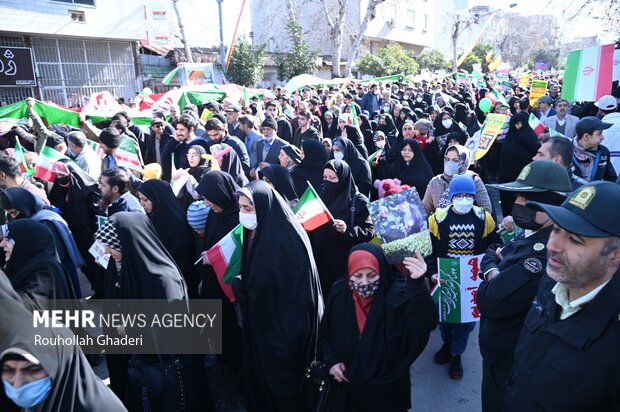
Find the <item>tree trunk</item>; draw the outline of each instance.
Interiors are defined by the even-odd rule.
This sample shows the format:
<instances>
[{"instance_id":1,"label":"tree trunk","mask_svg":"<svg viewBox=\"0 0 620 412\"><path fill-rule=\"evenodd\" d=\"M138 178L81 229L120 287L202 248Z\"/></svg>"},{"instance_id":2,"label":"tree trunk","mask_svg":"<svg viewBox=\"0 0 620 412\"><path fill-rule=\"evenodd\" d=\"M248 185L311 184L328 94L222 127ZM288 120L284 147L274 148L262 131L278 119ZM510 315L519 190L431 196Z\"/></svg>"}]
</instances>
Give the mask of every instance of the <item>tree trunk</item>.
<instances>
[{"instance_id":1,"label":"tree trunk","mask_svg":"<svg viewBox=\"0 0 620 412\"><path fill-rule=\"evenodd\" d=\"M345 69L344 73L344 77L347 77L351 75L351 71L356 58L359 47L363 38L369 22L374 18L375 12L377 5L386 0L368 0L368 4L365 16L360 27L360 29L351 48L348 60Z\"/></svg>"},{"instance_id":2,"label":"tree trunk","mask_svg":"<svg viewBox=\"0 0 620 412\"><path fill-rule=\"evenodd\" d=\"M331 52L332 72L331 70L332 77L341 77L340 62L342 56L343 36L343 29L346 17L346 11L348 6L349 0L338 0L338 10L333 17L328 8L328 0L322 0L323 11L330 29L330 37L332 45Z\"/></svg>"},{"instance_id":3,"label":"tree trunk","mask_svg":"<svg viewBox=\"0 0 620 412\"><path fill-rule=\"evenodd\" d=\"M184 27L180 13L177 4L179 0L172 0L173 5L177 18L181 36L181 42L183 43L187 62L192 63L194 62L193 58L189 44L186 39Z\"/></svg>"}]
</instances>

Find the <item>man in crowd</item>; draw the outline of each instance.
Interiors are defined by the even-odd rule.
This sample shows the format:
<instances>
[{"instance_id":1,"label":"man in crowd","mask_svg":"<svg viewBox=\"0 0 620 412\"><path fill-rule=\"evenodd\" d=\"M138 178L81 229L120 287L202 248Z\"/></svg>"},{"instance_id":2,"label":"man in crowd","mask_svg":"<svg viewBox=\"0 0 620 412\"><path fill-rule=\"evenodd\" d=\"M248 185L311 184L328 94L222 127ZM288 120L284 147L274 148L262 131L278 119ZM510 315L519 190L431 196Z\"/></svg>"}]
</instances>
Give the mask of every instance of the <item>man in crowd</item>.
<instances>
[{"instance_id":1,"label":"man in crowd","mask_svg":"<svg viewBox=\"0 0 620 412\"><path fill-rule=\"evenodd\" d=\"M293 142L293 144L299 148L301 148L301 145L304 140L309 139L320 140L319 133L317 129L310 125L310 122L312 115L310 111L306 109L299 112L297 117L299 128L295 132L295 136Z\"/></svg>"},{"instance_id":2,"label":"man in crowd","mask_svg":"<svg viewBox=\"0 0 620 412\"><path fill-rule=\"evenodd\" d=\"M240 139L244 139L245 135L240 129L240 125L239 118L241 109L238 105L233 103L226 108L225 111L228 127L228 134L236 137Z\"/></svg>"},{"instance_id":3,"label":"man in crowd","mask_svg":"<svg viewBox=\"0 0 620 412\"><path fill-rule=\"evenodd\" d=\"M255 177L256 169L259 168L264 168L270 165L275 165L279 164L279 158L280 149L288 144L287 142L277 136L277 123L272 117L268 116L261 124L261 131L264 138L258 141L257 146L257 163L253 167L251 174L250 172L251 177Z\"/></svg>"},{"instance_id":4,"label":"man in crowd","mask_svg":"<svg viewBox=\"0 0 620 412\"><path fill-rule=\"evenodd\" d=\"M178 169L191 167L190 166L187 159L187 152L192 145L200 145L208 151L209 143L204 140L198 138L195 133L196 128L198 123L197 119L188 113L184 113L179 118L176 125L176 133L174 139L168 142L165 147L162 156L163 159L167 159L174 155L174 166Z\"/></svg>"},{"instance_id":5,"label":"man in crowd","mask_svg":"<svg viewBox=\"0 0 620 412\"><path fill-rule=\"evenodd\" d=\"M44 204L49 205L50 203L44 190L40 189L28 180L23 178L21 174L19 164L14 158L3 155L0 155L0 188L5 189L15 187L20 187L27 190L41 200Z\"/></svg>"},{"instance_id":6,"label":"man in crowd","mask_svg":"<svg viewBox=\"0 0 620 412\"><path fill-rule=\"evenodd\" d=\"M278 127L277 131L277 135L281 138L290 143L293 139L292 128L290 121L286 117L281 115L277 101L270 101L265 104L265 116L269 115L275 119L276 119Z\"/></svg>"},{"instance_id":7,"label":"man in crowd","mask_svg":"<svg viewBox=\"0 0 620 412\"><path fill-rule=\"evenodd\" d=\"M213 118L208 120L205 126L209 139L209 147L215 144L223 143L231 146L238 156L245 173L247 173L250 169L250 162L248 153L245 145L239 138L229 135L226 127L218 118Z\"/></svg>"},{"instance_id":8,"label":"man in crowd","mask_svg":"<svg viewBox=\"0 0 620 412\"><path fill-rule=\"evenodd\" d=\"M569 102L564 99L557 99L555 105L557 113L556 115L552 115L543 120L542 123L547 127L554 130L563 135L571 139L577 135L575 129L579 119L578 117L568 114Z\"/></svg>"},{"instance_id":9,"label":"man in crowd","mask_svg":"<svg viewBox=\"0 0 620 412\"><path fill-rule=\"evenodd\" d=\"M376 83L371 83L368 91L362 96L360 104L361 109L369 112L367 113L373 113L380 109L379 100L377 89L378 87Z\"/></svg>"},{"instance_id":10,"label":"man in crowd","mask_svg":"<svg viewBox=\"0 0 620 412\"><path fill-rule=\"evenodd\" d=\"M116 153L123 140L125 137L117 128L109 127L100 131L99 140L100 146L105 154L101 164L101 170L104 171L116 167L117 165Z\"/></svg>"},{"instance_id":11,"label":"man in crowd","mask_svg":"<svg viewBox=\"0 0 620 412\"><path fill-rule=\"evenodd\" d=\"M145 164L158 163L162 168L162 175L164 180L170 180L171 166L171 160L162 156L164 149L169 142L173 140L173 135L167 133L165 120L159 117L154 117L151 122L151 133L146 136L144 159Z\"/></svg>"},{"instance_id":12,"label":"man in crowd","mask_svg":"<svg viewBox=\"0 0 620 412\"><path fill-rule=\"evenodd\" d=\"M599 114L602 118L601 120L606 123L612 124L611 127L603 131L603 135L605 139L605 146L609 149L611 162L616 171L620 170L620 114L617 110L618 106L617 100L614 96L606 95L600 98L598 102L595 103L599 110Z\"/></svg>"},{"instance_id":13,"label":"man in crowd","mask_svg":"<svg viewBox=\"0 0 620 412\"><path fill-rule=\"evenodd\" d=\"M582 186L559 206L534 201L527 205L547 214L553 222L553 229L546 246L547 250L546 276L541 281L539 290L532 304L516 347L513 370L508 378L503 408L504 412L541 410L552 411L620 411L620 386L618 342L620 338L620 223L614 205L620 204L620 186L606 182L596 182Z\"/></svg>"},{"instance_id":14,"label":"man in crowd","mask_svg":"<svg viewBox=\"0 0 620 412\"><path fill-rule=\"evenodd\" d=\"M106 211L107 216L109 217L116 213L123 211L134 212L145 212L140 204L138 199L129 192L130 182L127 172L117 167L103 171L99 180L99 188L101 192L101 196L100 207L102 211Z\"/></svg>"},{"instance_id":15,"label":"man in crowd","mask_svg":"<svg viewBox=\"0 0 620 412\"><path fill-rule=\"evenodd\" d=\"M617 174L610 160L610 154L609 149L602 144L604 139L602 131L611 127L612 123L605 123L593 116L588 116L581 119L576 126L577 137L573 138L573 165L575 174L587 181L604 180L614 182L617 180Z\"/></svg>"},{"instance_id":16,"label":"man in crowd","mask_svg":"<svg viewBox=\"0 0 620 412\"><path fill-rule=\"evenodd\" d=\"M540 137L542 144L533 158L533 160L550 160L560 164L565 168L571 180L573 191L587 182L583 179L575 175L572 170L573 145L571 140L558 136L550 137L548 133L543 133Z\"/></svg>"},{"instance_id":17,"label":"man in crowd","mask_svg":"<svg viewBox=\"0 0 620 412\"><path fill-rule=\"evenodd\" d=\"M556 110L552 108L553 100L550 96L543 96L537 100L538 107L534 114L538 117L540 121L544 123L544 122L548 117L553 116L557 114Z\"/></svg>"},{"instance_id":18,"label":"man in crowd","mask_svg":"<svg viewBox=\"0 0 620 412\"><path fill-rule=\"evenodd\" d=\"M263 136L255 130L256 124L255 126L256 119L254 116L248 115L243 115L239 117L240 129L244 135L243 139L247 150L251 166L257 164L257 142L263 138Z\"/></svg>"},{"instance_id":19,"label":"man in crowd","mask_svg":"<svg viewBox=\"0 0 620 412\"><path fill-rule=\"evenodd\" d=\"M515 224L527 231L504 246L494 245L488 249L481 263L481 277L483 281L478 288L477 301L481 316L479 337L481 354L483 358L482 410L490 412L501 410L506 381L512 367L514 348L525 318L544 272L547 256L545 245L552 230L549 216L526 206L527 202L533 200L559 205L566 197L559 192L570 192L572 187L564 166L545 159L528 164L521 172L516 181L494 185L501 190L516 193L516 200L511 213Z\"/></svg>"},{"instance_id":20,"label":"man in crowd","mask_svg":"<svg viewBox=\"0 0 620 412\"><path fill-rule=\"evenodd\" d=\"M79 131L71 131L67 136L68 156L83 170L94 179L97 180L101 172L101 160L98 156L87 143L87 139L83 132Z\"/></svg>"}]
</instances>

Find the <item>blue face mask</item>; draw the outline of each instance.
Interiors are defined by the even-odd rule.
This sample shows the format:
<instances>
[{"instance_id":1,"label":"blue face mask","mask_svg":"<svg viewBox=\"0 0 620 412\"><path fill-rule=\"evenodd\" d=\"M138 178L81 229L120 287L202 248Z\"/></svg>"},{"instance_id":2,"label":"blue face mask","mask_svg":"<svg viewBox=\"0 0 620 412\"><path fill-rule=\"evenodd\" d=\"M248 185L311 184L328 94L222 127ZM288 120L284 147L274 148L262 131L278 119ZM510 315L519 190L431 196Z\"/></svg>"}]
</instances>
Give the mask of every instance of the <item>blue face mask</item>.
<instances>
[{"instance_id":1,"label":"blue face mask","mask_svg":"<svg viewBox=\"0 0 620 412\"><path fill-rule=\"evenodd\" d=\"M4 388L7 397L13 401L14 403L22 408L32 408L44 402L48 396L52 386L52 381L50 376L24 385L18 388L14 388L8 381L3 380Z\"/></svg>"}]
</instances>

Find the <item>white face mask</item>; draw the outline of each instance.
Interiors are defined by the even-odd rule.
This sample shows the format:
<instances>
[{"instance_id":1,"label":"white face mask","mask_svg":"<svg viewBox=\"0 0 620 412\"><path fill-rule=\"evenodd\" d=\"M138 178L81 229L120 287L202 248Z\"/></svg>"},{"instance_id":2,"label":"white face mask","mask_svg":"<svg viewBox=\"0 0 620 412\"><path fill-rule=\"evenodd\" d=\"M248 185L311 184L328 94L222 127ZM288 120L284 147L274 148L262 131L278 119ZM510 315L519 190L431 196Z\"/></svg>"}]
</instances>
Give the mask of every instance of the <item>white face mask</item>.
<instances>
[{"instance_id":1,"label":"white face mask","mask_svg":"<svg viewBox=\"0 0 620 412\"><path fill-rule=\"evenodd\" d=\"M461 199L454 199L453 202L453 206L456 211L461 214L466 214L470 212L473 207L474 201L474 199L470 199L465 198Z\"/></svg>"},{"instance_id":2,"label":"white face mask","mask_svg":"<svg viewBox=\"0 0 620 412\"><path fill-rule=\"evenodd\" d=\"M422 102L423 98L420 96L419 95L416 99L417 102Z\"/></svg>"},{"instance_id":3,"label":"white face mask","mask_svg":"<svg viewBox=\"0 0 620 412\"><path fill-rule=\"evenodd\" d=\"M444 174L447 176L452 176L458 173L458 172L460 168L460 163L450 161L444 163Z\"/></svg>"},{"instance_id":4,"label":"white face mask","mask_svg":"<svg viewBox=\"0 0 620 412\"><path fill-rule=\"evenodd\" d=\"M335 150L334 155L334 159L339 160L343 160L344 158L344 153L339 151L337 153Z\"/></svg>"},{"instance_id":5,"label":"white face mask","mask_svg":"<svg viewBox=\"0 0 620 412\"><path fill-rule=\"evenodd\" d=\"M251 230L255 230L257 226L257 214L243 213L239 212L239 222L247 229Z\"/></svg>"},{"instance_id":6,"label":"white face mask","mask_svg":"<svg viewBox=\"0 0 620 412\"><path fill-rule=\"evenodd\" d=\"M452 124L452 120L450 119L444 119L446 120L442 120L442 125L447 129L449 129L450 128Z\"/></svg>"},{"instance_id":7,"label":"white face mask","mask_svg":"<svg viewBox=\"0 0 620 412\"><path fill-rule=\"evenodd\" d=\"M379 149L380 149L384 148L385 144L385 140L375 141L375 146Z\"/></svg>"}]
</instances>

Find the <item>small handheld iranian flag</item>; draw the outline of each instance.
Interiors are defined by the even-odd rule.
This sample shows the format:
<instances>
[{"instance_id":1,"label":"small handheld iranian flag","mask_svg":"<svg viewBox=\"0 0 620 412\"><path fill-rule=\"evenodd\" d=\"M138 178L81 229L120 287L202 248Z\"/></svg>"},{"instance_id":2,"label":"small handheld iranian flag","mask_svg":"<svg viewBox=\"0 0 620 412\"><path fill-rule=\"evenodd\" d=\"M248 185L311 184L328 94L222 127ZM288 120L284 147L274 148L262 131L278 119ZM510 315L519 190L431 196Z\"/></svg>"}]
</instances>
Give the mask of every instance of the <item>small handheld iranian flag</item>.
<instances>
[{"instance_id":1,"label":"small handheld iranian flag","mask_svg":"<svg viewBox=\"0 0 620 412\"><path fill-rule=\"evenodd\" d=\"M293 211L306 231L309 232L334 219L310 183L308 181L308 187L301 197L298 203L295 207Z\"/></svg>"},{"instance_id":2,"label":"small handheld iranian flag","mask_svg":"<svg viewBox=\"0 0 620 412\"><path fill-rule=\"evenodd\" d=\"M477 305L477 293L479 285L482 281L479 277L480 267L480 261L484 255L478 255L474 256L457 258L438 258L438 276L439 280L438 285L430 294L438 301L439 313L439 321L446 323L466 323L479 321L480 315Z\"/></svg>"},{"instance_id":3,"label":"small handheld iranian flag","mask_svg":"<svg viewBox=\"0 0 620 412\"><path fill-rule=\"evenodd\" d=\"M52 182L54 181L54 176L51 171L54 163L62 159L70 160L69 158L56 150L48 146L44 146L40 153L39 162L35 170L34 177L40 178L47 181Z\"/></svg>"},{"instance_id":4,"label":"small handheld iranian flag","mask_svg":"<svg viewBox=\"0 0 620 412\"><path fill-rule=\"evenodd\" d=\"M19 164L21 173L27 173L30 177L35 173L34 169L30 168L25 158L24 151L18 139L16 139L15 146L13 152L13 157Z\"/></svg>"},{"instance_id":5,"label":"small handheld iranian flag","mask_svg":"<svg viewBox=\"0 0 620 412\"><path fill-rule=\"evenodd\" d=\"M562 89L562 98L571 101L595 101L604 95L611 93L613 73L614 57L614 44L599 46L570 51L567 56Z\"/></svg>"},{"instance_id":6,"label":"small handheld iranian flag","mask_svg":"<svg viewBox=\"0 0 620 412\"><path fill-rule=\"evenodd\" d=\"M235 299L230 283L240 273L241 267L241 259L243 240L243 226L240 224L229 233L210 249L206 252L210 263L214 270L218 281L223 291L232 303Z\"/></svg>"},{"instance_id":7,"label":"small handheld iranian flag","mask_svg":"<svg viewBox=\"0 0 620 412\"><path fill-rule=\"evenodd\" d=\"M528 123L530 126L534 131L537 137L540 137L543 132L545 131L546 127L534 114L530 114L528 121Z\"/></svg>"},{"instance_id":8,"label":"small handheld iranian flag","mask_svg":"<svg viewBox=\"0 0 620 412\"><path fill-rule=\"evenodd\" d=\"M355 103L350 105L351 111L351 115L349 119L348 124L359 128L359 123L357 111Z\"/></svg>"}]
</instances>

